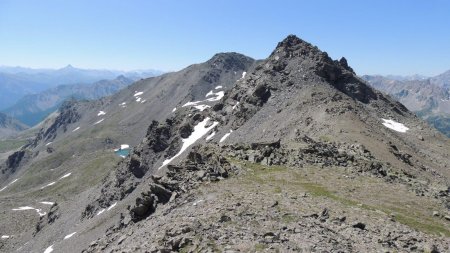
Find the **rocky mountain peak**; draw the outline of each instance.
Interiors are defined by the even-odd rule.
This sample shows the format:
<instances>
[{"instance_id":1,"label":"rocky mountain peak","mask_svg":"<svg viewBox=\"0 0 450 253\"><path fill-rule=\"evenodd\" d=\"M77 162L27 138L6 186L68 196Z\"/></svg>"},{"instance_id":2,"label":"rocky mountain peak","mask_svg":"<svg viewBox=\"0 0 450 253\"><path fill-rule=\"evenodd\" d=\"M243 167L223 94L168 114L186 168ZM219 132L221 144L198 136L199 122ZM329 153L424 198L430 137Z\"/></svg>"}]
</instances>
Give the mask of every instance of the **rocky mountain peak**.
<instances>
[{"instance_id":1,"label":"rocky mountain peak","mask_svg":"<svg viewBox=\"0 0 450 253\"><path fill-rule=\"evenodd\" d=\"M319 81L318 78L333 86L351 97L365 103L377 98L376 94L370 87L357 77L353 70L348 64L347 59L343 57L338 61L330 58L327 53L322 51L315 46L301 39L294 35L290 35L279 43L265 64L274 71L284 75L288 74L288 79L294 80L297 79L302 80Z\"/></svg>"},{"instance_id":2,"label":"rocky mountain peak","mask_svg":"<svg viewBox=\"0 0 450 253\"><path fill-rule=\"evenodd\" d=\"M227 70L231 70L233 71L245 69L247 66L251 65L254 61L255 60L242 54L237 53L233 52L227 52L225 53L218 53L214 55L211 59L206 62L214 68L215 68Z\"/></svg>"}]
</instances>

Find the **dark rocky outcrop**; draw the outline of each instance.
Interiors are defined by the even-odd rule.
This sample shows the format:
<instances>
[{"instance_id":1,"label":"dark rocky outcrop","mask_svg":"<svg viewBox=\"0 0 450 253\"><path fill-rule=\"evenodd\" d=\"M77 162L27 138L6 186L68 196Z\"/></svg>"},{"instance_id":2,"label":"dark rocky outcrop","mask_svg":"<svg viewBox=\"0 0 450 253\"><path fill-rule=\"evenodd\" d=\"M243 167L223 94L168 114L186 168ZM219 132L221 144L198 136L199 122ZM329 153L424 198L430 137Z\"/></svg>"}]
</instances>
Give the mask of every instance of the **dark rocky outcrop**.
<instances>
[{"instance_id":1,"label":"dark rocky outcrop","mask_svg":"<svg viewBox=\"0 0 450 253\"><path fill-rule=\"evenodd\" d=\"M61 215L59 208L59 205L56 203L54 203L49 210L46 215L40 217L40 218L37 224L36 225L35 230L33 234L33 236L37 236L35 235L40 232L43 228L54 223Z\"/></svg>"},{"instance_id":2,"label":"dark rocky outcrop","mask_svg":"<svg viewBox=\"0 0 450 253\"><path fill-rule=\"evenodd\" d=\"M34 148L40 143L45 141L49 142L55 139L59 131L66 132L68 125L77 122L81 117L76 107L77 103L75 100L70 100L65 102L60 106L59 110L59 114L48 128L42 128L34 139L30 145L30 147Z\"/></svg>"}]
</instances>

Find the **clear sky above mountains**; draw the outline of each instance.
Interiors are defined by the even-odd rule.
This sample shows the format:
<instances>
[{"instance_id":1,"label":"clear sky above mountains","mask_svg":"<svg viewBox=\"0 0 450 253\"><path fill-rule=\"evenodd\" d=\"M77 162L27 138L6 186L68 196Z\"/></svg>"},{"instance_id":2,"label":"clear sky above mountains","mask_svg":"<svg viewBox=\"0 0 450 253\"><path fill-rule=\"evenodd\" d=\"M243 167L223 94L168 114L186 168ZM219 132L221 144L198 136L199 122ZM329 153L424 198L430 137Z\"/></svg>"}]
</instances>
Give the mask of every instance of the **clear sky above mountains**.
<instances>
[{"instance_id":1,"label":"clear sky above mountains","mask_svg":"<svg viewBox=\"0 0 450 253\"><path fill-rule=\"evenodd\" d=\"M57 68L70 64L80 68L144 69L178 70L192 63L205 61L218 52L236 51L258 59L267 57L279 41L289 34L294 34L326 51L334 58L345 56L358 74L414 74L435 75L450 69L450 1L438 0L429 1L409 0L347 1L343 0L277 1L198 0L186 1L157 0L153 1L87 0L60 1L54 0L32 1L12 0L0 0L0 65Z\"/></svg>"}]
</instances>

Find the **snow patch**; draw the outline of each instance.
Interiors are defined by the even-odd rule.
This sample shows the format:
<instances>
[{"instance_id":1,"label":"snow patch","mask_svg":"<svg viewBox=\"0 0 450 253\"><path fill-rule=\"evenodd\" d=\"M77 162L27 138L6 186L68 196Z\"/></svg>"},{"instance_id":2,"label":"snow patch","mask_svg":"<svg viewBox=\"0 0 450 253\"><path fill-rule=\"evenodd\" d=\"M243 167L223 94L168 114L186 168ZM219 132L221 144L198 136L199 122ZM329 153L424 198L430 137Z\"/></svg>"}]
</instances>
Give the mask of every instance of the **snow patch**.
<instances>
[{"instance_id":1,"label":"snow patch","mask_svg":"<svg viewBox=\"0 0 450 253\"><path fill-rule=\"evenodd\" d=\"M212 132L211 134L207 136L205 140L207 141L211 139L216 133L217 132Z\"/></svg>"},{"instance_id":2,"label":"snow patch","mask_svg":"<svg viewBox=\"0 0 450 253\"><path fill-rule=\"evenodd\" d=\"M218 122L215 122L208 127L206 127L207 124L210 119L209 117L206 117L203 121L197 124L194 128L194 130L188 138L184 139L182 139L183 144L180 151L174 156L172 158L168 159L165 160L162 165L159 169L160 169L171 162L174 159L183 153L190 145L194 144L197 140L201 138L206 134L218 124Z\"/></svg>"},{"instance_id":3,"label":"snow patch","mask_svg":"<svg viewBox=\"0 0 450 253\"><path fill-rule=\"evenodd\" d=\"M188 102L181 107L185 107L199 104L200 103L204 101L195 101L193 102Z\"/></svg>"},{"instance_id":4,"label":"snow patch","mask_svg":"<svg viewBox=\"0 0 450 253\"><path fill-rule=\"evenodd\" d=\"M56 182L57 181L52 182L40 188L42 189L46 188L46 187L54 185Z\"/></svg>"},{"instance_id":5,"label":"snow patch","mask_svg":"<svg viewBox=\"0 0 450 253\"><path fill-rule=\"evenodd\" d=\"M210 102L219 101L224 95L224 91L220 91L216 93L215 94L212 90L206 94L206 97L212 96L214 96L202 101L194 101L185 103L182 107L192 106L196 106L203 102ZM201 104L200 106L202 106Z\"/></svg>"},{"instance_id":6,"label":"snow patch","mask_svg":"<svg viewBox=\"0 0 450 253\"><path fill-rule=\"evenodd\" d=\"M9 186L16 182L18 179L14 179L14 180L1 189L0 188L0 192L4 190Z\"/></svg>"},{"instance_id":7,"label":"snow patch","mask_svg":"<svg viewBox=\"0 0 450 253\"><path fill-rule=\"evenodd\" d=\"M7 239L11 237L8 235L3 235L2 234L1 239Z\"/></svg>"},{"instance_id":8,"label":"snow patch","mask_svg":"<svg viewBox=\"0 0 450 253\"><path fill-rule=\"evenodd\" d=\"M230 132L225 134L220 140L219 142L221 143L221 142L225 141L225 139L233 132L230 128Z\"/></svg>"},{"instance_id":9,"label":"snow patch","mask_svg":"<svg viewBox=\"0 0 450 253\"><path fill-rule=\"evenodd\" d=\"M44 252L45 253L51 253L53 250L53 245L52 245L47 248L46 249Z\"/></svg>"},{"instance_id":10,"label":"snow patch","mask_svg":"<svg viewBox=\"0 0 450 253\"><path fill-rule=\"evenodd\" d=\"M232 107L233 111L239 104L239 102L238 102Z\"/></svg>"},{"instance_id":11,"label":"snow patch","mask_svg":"<svg viewBox=\"0 0 450 253\"><path fill-rule=\"evenodd\" d=\"M64 175L59 179L62 179L70 176L71 174L72 173L68 173Z\"/></svg>"},{"instance_id":12,"label":"snow patch","mask_svg":"<svg viewBox=\"0 0 450 253\"><path fill-rule=\"evenodd\" d=\"M41 212L41 209L38 209L33 207L27 206L23 206L25 207L21 207L17 208L11 210L15 211L19 211L30 210L34 210L41 216L47 215L46 214L46 212Z\"/></svg>"},{"instance_id":13,"label":"snow patch","mask_svg":"<svg viewBox=\"0 0 450 253\"><path fill-rule=\"evenodd\" d=\"M133 96L137 97L138 96L142 95L144 93L142 92L136 92Z\"/></svg>"},{"instance_id":14,"label":"snow patch","mask_svg":"<svg viewBox=\"0 0 450 253\"><path fill-rule=\"evenodd\" d=\"M75 128L72 132L76 132L77 131L81 128L79 127Z\"/></svg>"},{"instance_id":15,"label":"snow patch","mask_svg":"<svg viewBox=\"0 0 450 253\"><path fill-rule=\"evenodd\" d=\"M390 119L389 120L385 119L382 118L382 120L385 122L381 123L386 127L391 129L395 131L405 133L405 132L410 129L404 125L403 124Z\"/></svg>"},{"instance_id":16,"label":"snow patch","mask_svg":"<svg viewBox=\"0 0 450 253\"><path fill-rule=\"evenodd\" d=\"M106 209L103 209L101 210L96 214L98 215L102 214Z\"/></svg>"},{"instance_id":17,"label":"snow patch","mask_svg":"<svg viewBox=\"0 0 450 253\"><path fill-rule=\"evenodd\" d=\"M39 203L47 205L53 205L54 203L55 202L42 201L44 202L39 202Z\"/></svg>"},{"instance_id":18,"label":"snow patch","mask_svg":"<svg viewBox=\"0 0 450 253\"><path fill-rule=\"evenodd\" d=\"M242 75L241 79L245 78L247 72L244 71L242 74Z\"/></svg>"},{"instance_id":19,"label":"snow patch","mask_svg":"<svg viewBox=\"0 0 450 253\"><path fill-rule=\"evenodd\" d=\"M45 146L50 146L48 145L52 144L52 142L48 142Z\"/></svg>"},{"instance_id":20,"label":"snow patch","mask_svg":"<svg viewBox=\"0 0 450 253\"><path fill-rule=\"evenodd\" d=\"M93 124L94 125L101 123L104 119L102 119L98 121Z\"/></svg>"},{"instance_id":21,"label":"snow patch","mask_svg":"<svg viewBox=\"0 0 450 253\"><path fill-rule=\"evenodd\" d=\"M173 108L172 112L174 112L178 109L176 108L177 107Z\"/></svg>"},{"instance_id":22,"label":"snow patch","mask_svg":"<svg viewBox=\"0 0 450 253\"><path fill-rule=\"evenodd\" d=\"M212 107L208 105L197 105L193 107L197 109L201 111L202 111L206 109Z\"/></svg>"},{"instance_id":23,"label":"snow patch","mask_svg":"<svg viewBox=\"0 0 450 253\"><path fill-rule=\"evenodd\" d=\"M216 93L213 93L214 96L217 96L215 97L213 97L206 100L209 101L219 101L224 95L224 91L220 91Z\"/></svg>"},{"instance_id":24,"label":"snow patch","mask_svg":"<svg viewBox=\"0 0 450 253\"><path fill-rule=\"evenodd\" d=\"M99 116L107 114L103 111L98 111L100 112L96 115Z\"/></svg>"},{"instance_id":25,"label":"snow patch","mask_svg":"<svg viewBox=\"0 0 450 253\"><path fill-rule=\"evenodd\" d=\"M107 211L111 210L113 208L117 205L117 202L115 202L115 203L111 205L111 206L107 208Z\"/></svg>"},{"instance_id":26,"label":"snow patch","mask_svg":"<svg viewBox=\"0 0 450 253\"><path fill-rule=\"evenodd\" d=\"M21 207L14 209L11 210L15 211L30 210L34 210L35 208L27 206L23 206L25 207Z\"/></svg>"},{"instance_id":27,"label":"snow patch","mask_svg":"<svg viewBox=\"0 0 450 253\"><path fill-rule=\"evenodd\" d=\"M215 87L215 89L222 89L224 87L222 86L219 86Z\"/></svg>"},{"instance_id":28,"label":"snow patch","mask_svg":"<svg viewBox=\"0 0 450 253\"><path fill-rule=\"evenodd\" d=\"M141 100L141 98L139 97L137 97L136 102L140 102Z\"/></svg>"},{"instance_id":29,"label":"snow patch","mask_svg":"<svg viewBox=\"0 0 450 253\"><path fill-rule=\"evenodd\" d=\"M63 240L69 239L71 237L77 233L78 232L73 232L73 233L66 235Z\"/></svg>"}]
</instances>

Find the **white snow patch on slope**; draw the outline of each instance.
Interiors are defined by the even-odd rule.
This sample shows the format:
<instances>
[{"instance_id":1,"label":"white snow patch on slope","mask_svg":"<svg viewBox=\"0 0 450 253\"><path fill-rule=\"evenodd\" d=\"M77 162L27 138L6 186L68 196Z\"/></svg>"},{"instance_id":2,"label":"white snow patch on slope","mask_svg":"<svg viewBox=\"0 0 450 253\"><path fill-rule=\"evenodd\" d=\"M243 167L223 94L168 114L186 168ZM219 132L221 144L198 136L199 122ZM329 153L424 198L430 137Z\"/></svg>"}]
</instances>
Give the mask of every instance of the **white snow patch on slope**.
<instances>
[{"instance_id":1,"label":"white snow patch on slope","mask_svg":"<svg viewBox=\"0 0 450 253\"><path fill-rule=\"evenodd\" d=\"M102 119L94 123L94 125L101 123L104 119Z\"/></svg>"},{"instance_id":2,"label":"white snow patch on slope","mask_svg":"<svg viewBox=\"0 0 450 253\"><path fill-rule=\"evenodd\" d=\"M212 107L208 105L197 105L193 107L197 109L201 111L202 111L206 109Z\"/></svg>"},{"instance_id":3,"label":"white snow patch on slope","mask_svg":"<svg viewBox=\"0 0 450 253\"><path fill-rule=\"evenodd\" d=\"M30 210L34 210L35 208L27 206L23 206L25 207L21 207L13 209L11 210L15 211Z\"/></svg>"},{"instance_id":4,"label":"white snow patch on slope","mask_svg":"<svg viewBox=\"0 0 450 253\"><path fill-rule=\"evenodd\" d=\"M53 245L49 246L49 247L45 249L44 253L51 253L53 250Z\"/></svg>"},{"instance_id":5,"label":"white snow patch on slope","mask_svg":"<svg viewBox=\"0 0 450 253\"><path fill-rule=\"evenodd\" d=\"M212 132L211 134L207 136L205 140L207 141L211 139L216 133L217 132Z\"/></svg>"},{"instance_id":6,"label":"white snow patch on slope","mask_svg":"<svg viewBox=\"0 0 450 253\"><path fill-rule=\"evenodd\" d=\"M48 145L52 144L52 142L48 142L45 146L50 146Z\"/></svg>"},{"instance_id":7,"label":"white snow patch on slope","mask_svg":"<svg viewBox=\"0 0 450 253\"><path fill-rule=\"evenodd\" d=\"M194 128L194 130L188 138L184 139L182 139L183 144L180 151L174 156L172 158L168 159L165 160L162 165L159 169L160 169L171 162L174 159L180 155L191 145L201 138L206 134L218 124L218 122L215 122L208 127L206 127L207 124L210 119L209 117L206 117L203 121L197 124Z\"/></svg>"},{"instance_id":8,"label":"white snow patch on slope","mask_svg":"<svg viewBox=\"0 0 450 253\"><path fill-rule=\"evenodd\" d=\"M66 235L63 240L69 239L71 237L77 233L78 232L73 232L73 233Z\"/></svg>"},{"instance_id":9,"label":"white snow patch on slope","mask_svg":"<svg viewBox=\"0 0 450 253\"><path fill-rule=\"evenodd\" d=\"M219 86L215 87L215 89L222 89L224 87L222 86Z\"/></svg>"},{"instance_id":10,"label":"white snow patch on slope","mask_svg":"<svg viewBox=\"0 0 450 253\"><path fill-rule=\"evenodd\" d=\"M115 202L115 203L111 205L111 206L107 208L107 211L111 210L113 208L117 205L117 202Z\"/></svg>"},{"instance_id":11,"label":"white snow patch on slope","mask_svg":"<svg viewBox=\"0 0 450 253\"><path fill-rule=\"evenodd\" d=\"M239 102L238 102L232 107L233 111L239 104Z\"/></svg>"},{"instance_id":12,"label":"white snow patch on slope","mask_svg":"<svg viewBox=\"0 0 450 253\"><path fill-rule=\"evenodd\" d=\"M195 101L193 102L188 102L181 107L184 107L189 106L196 105L204 101Z\"/></svg>"},{"instance_id":13,"label":"white snow patch on slope","mask_svg":"<svg viewBox=\"0 0 450 253\"><path fill-rule=\"evenodd\" d=\"M33 207L27 206L23 206L25 207L21 207L17 208L11 210L15 211L19 211L30 210L34 210L41 216L47 215L46 214L46 212L41 212L41 209L38 209Z\"/></svg>"},{"instance_id":14,"label":"white snow patch on slope","mask_svg":"<svg viewBox=\"0 0 450 253\"><path fill-rule=\"evenodd\" d=\"M245 78L247 72L244 71L242 74L242 75L241 79Z\"/></svg>"},{"instance_id":15,"label":"white snow patch on slope","mask_svg":"<svg viewBox=\"0 0 450 253\"><path fill-rule=\"evenodd\" d=\"M78 127L76 128L71 132L75 132L80 129L80 127Z\"/></svg>"},{"instance_id":16,"label":"white snow patch on slope","mask_svg":"<svg viewBox=\"0 0 450 253\"><path fill-rule=\"evenodd\" d=\"M42 201L43 202L39 202L39 203L47 205L53 205L54 203L55 202Z\"/></svg>"},{"instance_id":17,"label":"white snow patch on slope","mask_svg":"<svg viewBox=\"0 0 450 253\"><path fill-rule=\"evenodd\" d=\"M386 127L391 129L395 131L405 133L409 128L402 124L390 119L389 120L385 119L382 118L382 120L385 122L381 123Z\"/></svg>"},{"instance_id":18,"label":"white snow patch on slope","mask_svg":"<svg viewBox=\"0 0 450 253\"><path fill-rule=\"evenodd\" d=\"M121 149L128 149L131 147L127 144L121 144L120 150Z\"/></svg>"},{"instance_id":19,"label":"white snow patch on slope","mask_svg":"<svg viewBox=\"0 0 450 253\"><path fill-rule=\"evenodd\" d=\"M46 188L46 187L54 185L56 182L57 181L52 182L40 188L42 189Z\"/></svg>"},{"instance_id":20,"label":"white snow patch on slope","mask_svg":"<svg viewBox=\"0 0 450 253\"><path fill-rule=\"evenodd\" d=\"M174 112L178 109L176 108L177 107L173 108L172 112Z\"/></svg>"},{"instance_id":21,"label":"white snow patch on slope","mask_svg":"<svg viewBox=\"0 0 450 253\"><path fill-rule=\"evenodd\" d=\"M144 93L142 92L136 92L133 96L137 97L138 96L142 95Z\"/></svg>"},{"instance_id":22,"label":"white snow patch on slope","mask_svg":"<svg viewBox=\"0 0 450 253\"><path fill-rule=\"evenodd\" d=\"M136 102L140 102L141 100L141 98L139 97L137 97Z\"/></svg>"},{"instance_id":23,"label":"white snow patch on slope","mask_svg":"<svg viewBox=\"0 0 450 253\"><path fill-rule=\"evenodd\" d=\"M107 114L103 111L98 111L100 112L96 115L99 116Z\"/></svg>"},{"instance_id":24,"label":"white snow patch on slope","mask_svg":"<svg viewBox=\"0 0 450 253\"><path fill-rule=\"evenodd\" d=\"M64 175L59 179L62 179L70 176L71 174L72 173L68 173Z\"/></svg>"},{"instance_id":25,"label":"white snow patch on slope","mask_svg":"<svg viewBox=\"0 0 450 253\"><path fill-rule=\"evenodd\" d=\"M0 188L0 192L4 190L9 186L16 182L18 179L14 179L14 180L1 189Z\"/></svg>"},{"instance_id":26,"label":"white snow patch on slope","mask_svg":"<svg viewBox=\"0 0 450 253\"><path fill-rule=\"evenodd\" d=\"M216 93L213 93L214 96L217 96L215 97L213 97L206 100L209 101L219 101L224 95L224 91L220 91Z\"/></svg>"},{"instance_id":27,"label":"white snow patch on slope","mask_svg":"<svg viewBox=\"0 0 450 253\"><path fill-rule=\"evenodd\" d=\"M8 235L3 235L2 234L1 239L7 239L11 237Z\"/></svg>"},{"instance_id":28,"label":"white snow patch on slope","mask_svg":"<svg viewBox=\"0 0 450 253\"><path fill-rule=\"evenodd\" d=\"M219 101L224 95L224 91L220 91L216 93L215 94L212 90L206 94L206 97L213 96L213 97L207 99L202 101L198 101L188 102L181 107L192 106L196 106L201 103L204 102L210 102Z\"/></svg>"},{"instance_id":29,"label":"white snow patch on slope","mask_svg":"<svg viewBox=\"0 0 450 253\"><path fill-rule=\"evenodd\" d=\"M220 140L219 142L221 143L221 142L225 141L225 139L233 132L230 128L230 132L225 134Z\"/></svg>"},{"instance_id":30,"label":"white snow patch on slope","mask_svg":"<svg viewBox=\"0 0 450 253\"><path fill-rule=\"evenodd\" d=\"M97 214L98 215L102 214L105 210L106 209L104 209L100 210Z\"/></svg>"}]
</instances>

